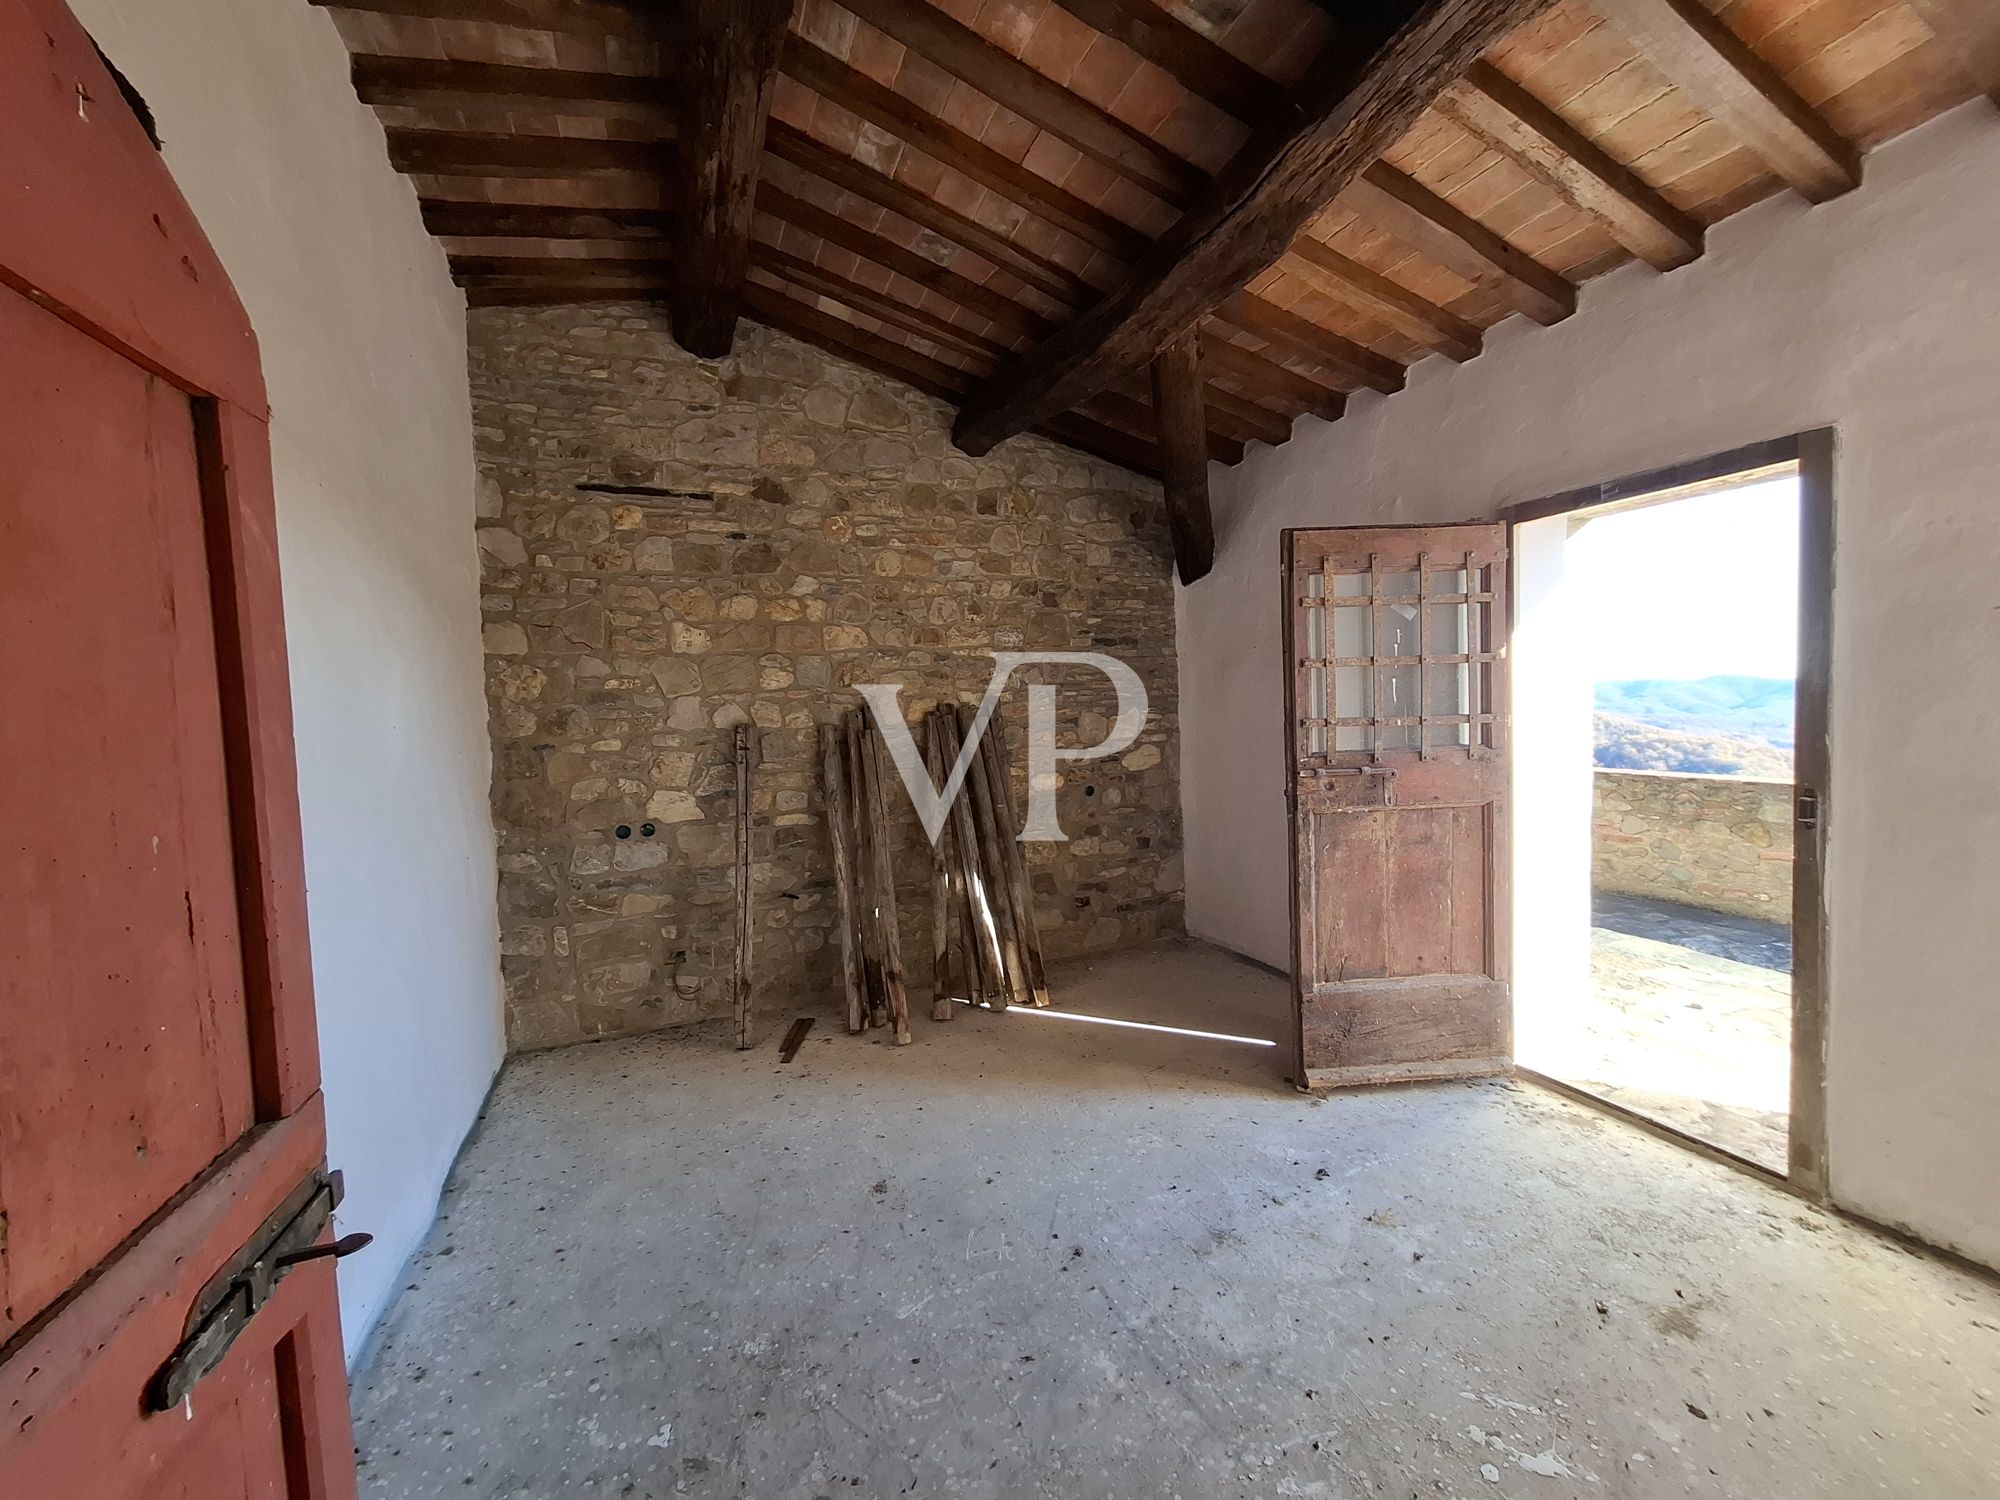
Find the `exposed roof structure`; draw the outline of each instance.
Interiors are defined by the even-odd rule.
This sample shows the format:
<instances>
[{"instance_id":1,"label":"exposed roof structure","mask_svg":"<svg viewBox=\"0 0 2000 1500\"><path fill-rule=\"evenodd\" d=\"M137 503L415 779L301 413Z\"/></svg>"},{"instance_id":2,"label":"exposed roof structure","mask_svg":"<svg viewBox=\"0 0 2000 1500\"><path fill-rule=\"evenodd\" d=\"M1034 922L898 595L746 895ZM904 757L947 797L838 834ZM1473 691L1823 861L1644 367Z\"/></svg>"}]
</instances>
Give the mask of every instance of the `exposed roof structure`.
<instances>
[{"instance_id":1,"label":"exposed roof structure","mask_svg":"<svg viewBox=\"0 0 2000 1500\"><path fill-rule=\"evenodd\" d=\"M676 337L696 354L721 354L740 311L959 404L958 439L973 452L1030 427L1147 471L1162 467L1147 363L1174 339L1195 330L1206 453L1229 463L1249 441L1284 442L1297 414L1339 417L1348 391L1396 391L1413 361L1476 357L1486 330L1517 311L1549 324L1573 311L1577 284L1636 257L1665 272L1700 256L1706 227L1776 192L1827 200L1859 182L1859 152L1983 91L2000 91L2000 7L1984 0L1028 0L348 0L336 9L361 99L373 105L474 305L657 298L673 307Z\"/></svg>"}]
</instances>

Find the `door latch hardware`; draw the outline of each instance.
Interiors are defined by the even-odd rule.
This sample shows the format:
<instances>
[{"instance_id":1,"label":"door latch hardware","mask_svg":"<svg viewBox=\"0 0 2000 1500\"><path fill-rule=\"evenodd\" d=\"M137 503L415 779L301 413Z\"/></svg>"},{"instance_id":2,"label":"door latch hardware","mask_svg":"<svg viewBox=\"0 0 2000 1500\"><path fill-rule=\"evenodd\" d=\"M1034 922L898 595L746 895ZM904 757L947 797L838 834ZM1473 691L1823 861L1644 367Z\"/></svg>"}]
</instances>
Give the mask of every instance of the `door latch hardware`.
<instances>
[{"instance_id":1,"label":"door latch hardware","mask_svg":"<svg viewBox=\"0 0 2000 1500\"><path fill-rule=\"evenodd\" d=\"M149 1413L167 1412L182 1404L202 1378L218 1367L234 1343L293 1267L312 1260L343 1257L365 1248L373 1239L368 1233L352 1233L325 1246L315 1245L345 1193L341 1174L318 1169L304 1181L264 1223L242 1250L203 1288L189 1314L181 1343L148 1385L144 1404Z\"/></svg>"},{"instance_id":2,"label":"door latch hardware","mask_svg":"<svg viewBox=\"0 0 2000 1500\"><path fill-rule=\"evenodd\" d=\"M1802 788L1797 791L1795 806L1796 819L1800 826L1807 828L1816 828L1819 822L1821 810L1819 793L1814 789Z\"/></svg>"}]
</instances>

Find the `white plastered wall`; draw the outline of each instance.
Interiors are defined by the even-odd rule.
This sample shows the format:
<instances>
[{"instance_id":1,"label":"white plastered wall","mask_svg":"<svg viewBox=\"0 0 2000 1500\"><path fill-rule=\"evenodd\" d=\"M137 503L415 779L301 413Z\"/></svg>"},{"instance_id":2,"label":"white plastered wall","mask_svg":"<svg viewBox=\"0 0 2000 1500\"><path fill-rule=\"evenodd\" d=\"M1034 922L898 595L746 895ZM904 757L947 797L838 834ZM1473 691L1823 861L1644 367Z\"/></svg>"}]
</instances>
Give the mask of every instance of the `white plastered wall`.
<instances>
[{"instance_id":1,"label":"white plastered wall","mask_svg":"<svg viewBox=\"0 0 2000 1500\"><path fill-rule=\"evenodd\" d=\"M1843 1206L2000 1266L2000 728L2000 142L2000 113L1981 100L1871 153L1862 189L1817 209L1788 194L1713 229L1706 257L1667 276L1633 266L1586 287L1578 314L1550 329L1511 319L1469 365L1427 359L1397 396L1359 399L1339 424L1303 418L1284 447L1258 447L1234 470L1213 469L1220 549L1216 572L1178 599L1189 926L1201 937L1289 967L1277 536L1282 527L1490 519L1509 504L1815 427L1837 427L1833 744L1828 890L1832 916L1829 1107L1833 1192Z\"/></svg>"},{"instance_id":2,"label":"white plastered wall","mask_svg":"<svg viewBox=\"0 0 2000 1500\"><path fill-rule=\"evenodd\" d=\"M393 1294L401 1267L433 1220L442 1183L502 1057L487 733L473 532L476 477L465 361L464 306L406 182L390 168L378 123L354 98L345 51L328 16L299 0L69 0L79 19L154 110L169 166L231 277L258 335L272 409L271 434L302 805L309 914L332 1164L348 1177L341 1228L374 1232L377 1244L342 1265L343 1319L351 1357Z\"/></svg>"}]
</instances>

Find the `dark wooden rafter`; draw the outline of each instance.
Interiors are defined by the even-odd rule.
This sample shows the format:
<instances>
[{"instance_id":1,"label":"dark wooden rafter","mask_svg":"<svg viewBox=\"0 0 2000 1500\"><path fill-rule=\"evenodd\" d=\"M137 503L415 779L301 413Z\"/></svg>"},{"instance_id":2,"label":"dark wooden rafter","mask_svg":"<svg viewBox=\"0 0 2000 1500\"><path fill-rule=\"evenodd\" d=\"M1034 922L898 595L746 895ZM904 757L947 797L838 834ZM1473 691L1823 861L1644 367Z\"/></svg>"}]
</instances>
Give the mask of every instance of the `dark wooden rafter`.
<instances>
[{"instance_id":1,"label":"dark wooden rafter","mask_svg":"<svg viewBox=\"0 0 2000 1500\"><path fill-rule=\"evenodd\" d=\"M1100 392L1078 407L1077 412L1150 441L1158 430L1158 420L1152 407L1149 377L1142 381L1143 395L1117 391ZM1232 465L1242 460L1245 440L1222 432L1211 419L1207 424L1207 452L1211 461Z\"/></svg>"},{"instance_id":2,"label":"dark wooden rafter","mask_svg":"<svg viewBox=\"0 0 2000 1500\"><path fill-rule=\"evenodd\" d=\"M426 229L436 237L528 238L558 240L660 240L669 235L674 215L664 210L628 208L569 208L530 204L466 202L425 199L420 205Z\"/></svg>"},{"instance_id":3,"label":"dark wooden rafter","mask_svg":"<svg viewBox=\"0 0 2000 1500\"><path fill-rule=\"evenodd\" d=\"M758 210L904 276L909 280L936 291L1014 334L1037 335L1046 328L1044 321L1011 299L925 256L863 228L846 219L765 182L758 191Z\"/></svg>"},{"instance_id":4,"label":"dark wooden rafter","mask_svg":"<svg viewBox=\"0 0 2000 1500\"><path fill-rule=\"evenodd\" d=\"M678 115L656 76L380 54L356 54L351 61L351 75L359 100L372 106L423 109L461 109L479 103L524 110L678 119Z\"/></svg>"},{"instance_id":5,"label":"dark wooden rafter","mask_svg":"<svg viewBox=\"0 0 2000 1500\"><path fill-rule=\"evenodd\" d=\"M393 127L385 131L391 161L401 172L445 176L572 176L605 172L646 173L659 166L660 150L656 142L559 136L463 132Z\"/></svg>"},{"instance_id":6,"label":"dark wooden rafter","mask_svg":"<svg viewBox=\"0 0 2000 1500\"><path fill-rule=\"evenodd\" d=\"M1291 108L1285 94L1258 71L1200 33L1181 23L1153 0L1055 0L1062 9L1170 75L1191 92L1247 125L1273 124Z\"/></svg>"},{"instance_id":7,"label":"dark wooden rafter","mask_svg":"<svg viewBox=\"0 0 2000 1500\"><path fill-rule=\"evenodd\" d=\"M683 24L674 42L685 50L679 73L686 108L677 160L682 210L677 220L675 285L670 304L675 340L702 359L726 357L733 343L767 121L793 0L686 0L675 12Z\"/></svg>"},{"instance_id":8,"label":"dark wooden rafter","mask_svg":"<svg viewBox=\"0 0 2000 1500\"><path fill-rule=\"evenodd\" d=\"M1116 119L924 0L843 0L844 8L1007 109L1056 136L1087 157L1133 181L1168 203L1178 202L1202 185L1204 174L1139 131Z\"/></svg>"},{"instance_id":9,"label":"dark wooden rafter","mask_svg":"<svg viewBox=\"0 0 2000 1500\"><path fill-rule=\"evenodd\" d=\"M1166 513L1178 577L1183 586L1191 585L1212 571L1215 552L1215 537L1208 489L1199 334L1189 330L1163 345L1151 366Z\"/></svg>"},{"instance_id":10,"label":"dark wooden rafter","mask_svg":"<svg viewBox=\"0 0 2000 1500\"><path fill-rule=\"evenodd\" d=\"M1703 249L1703 227L1535 96L1489 63L1479 63L1469 69L1463 81L1441 93L1436 108L1442 113L1545 184L1573 206L1597 219L1621 245L1659 270L1673 269L1698 257Z\"/></svg>"},{"instance_id":11,"label":"dark wooden rafter","mask_svg":"<svg viewBox=\"0 0 2000 1500\"><path fill-rule=\"evenodd\" d=\"M1320 292L1387 326L1415 342L1463 363L1476 356L1481 347L1481 333L1472 324L1412 293L1385 276L1340 253L1308 232L1295 239L1281 265L1286 271L1308 281Z\"/></svg>"},{"instance_id":12,"label":"dark wooden rafter","mask_svg":"<svg viewBox=\"0 0 2000 1500\"><path fill-rule=\"evenodd\" d=\"M805 342L952 404L961 398L969 379L965 372L831 314L818 310L752 279L745 287L746 306L764 323ZM1037 428L1042 435L1118 465L1155 478L1160 472L1159 458L1151 443L1086 417L1067 413Z\"/></svg>"},{"instance_id":13,"label":"dark wooden rafter","mask_svg":"<svg viewBox=\"0 0 2000 1500\"><path fill-rule=\"evenodd\" d=\"M1084 243L1129 260L1145 245L1145 236L1116 217L1076 197L1047 178L931 114L901 94L879 83L794 33L787 38L781 66L789 78L1013 202Z\"/></svg>"},{"instance_id":14,"label":"dark wooden rafter","mask_svg":"<svg viewBox=\"0 0 2000 1500\"><path fill-rule=\"evenodd\" d=\"M631 9L602 0L309 0L310 5L404 19L471 23L599 38L612 37L639 40L651 37L649 24Z\"/></svg>"},{"instance_id":15,"label":"dark wooden rafter","mask_svg":"<svg viewBox=\"0 0 2000 1500\"><path fill-rule=\"evenodd\" d=\"M770 124L766 144L768 153L826 182L877 205L976 254L1017 277L1041 294L1071 304L1091 293L1086 284L1066 268L1014 243L1003 233L955 211L924 194L775 118Z\"/></svg>"},{"instance_id":16,"label":"dark wooden rafter","mask_svg":"<svg viewBox=\"0 0 2000 1500\"><path fill-rule=\"evenodd\" d=\"M1380 161L1361 175L1344 194L1345 201L1371 222L1417 250L1423 256L1475 284L1490 288L1515 309L1546 325L1570 316L1576 308L1576 287L1413 178Z\"/></svg>"},{"instance_id":17,"label":"dark wooden rafter","mask_svg":"<svg viewBox=\"0 0 2000 1500\"><path fill-rule=\"evenodd\" d=\"M1251 294L1239 292L1220 303L1211 316L1264 342L1281 353L1324 368L1355 386L1367 386L1388 395L1402 388L1407 378L1404 365Z\"/></svg>"},{"instance_id":18,"label":"dark wooden rafter","mask_svg":"<svg viewBox=\"0 0 2000 1500\"><path fill-rule=\"evenodd\" d=\"M1985 0L1909 0L1911 6L1951 55L1960 74L2000 105L2000 8Z\"/></svg>"},{"instance_id":19,"label":"dark wooden rafter","mask_svg":"<svg viewBox=\"0 0 2000 1500\"><path fill-rule=\"evenodd\" d=\"M751 247L753 263L812 296L823 296L938 345L982 361L987 369L996 364L1007 354L1007 346L889 293L872 288L811 262L760 242Z\"/></svg>"},{"instance_id":20,"label":"dark wooden rafter","mask_svg":"<svg viewBox=\"0 0 2000 1500\"><path fill-rule=\"evenodd\" d=\"M1698 0L1592 0L1593 8L1663 74L1810 201L1821 202L1851 190L1861 182L1858 151L1804 102L1778 73Z\"/></svg>"},{"instance_id":21,"label":"dark wooden rafter","mask_svg":"<svg viewBox=\"0 0 2000 1500\"><path fill-rule=\"evenodd\" d=\"M1547 0L1425 0L1401 27L1363 23L1347 28L1299 94L1303 118L1260 131L1176 224L1141 258L1125 285L980 385L962 408L953 435L961 447L975 454L1069 406L1125 371L1139 366L1279 257L1317 211L1367 168L1437 96L1491 45L1545 6Z\"/></svg>"}]
</instances>

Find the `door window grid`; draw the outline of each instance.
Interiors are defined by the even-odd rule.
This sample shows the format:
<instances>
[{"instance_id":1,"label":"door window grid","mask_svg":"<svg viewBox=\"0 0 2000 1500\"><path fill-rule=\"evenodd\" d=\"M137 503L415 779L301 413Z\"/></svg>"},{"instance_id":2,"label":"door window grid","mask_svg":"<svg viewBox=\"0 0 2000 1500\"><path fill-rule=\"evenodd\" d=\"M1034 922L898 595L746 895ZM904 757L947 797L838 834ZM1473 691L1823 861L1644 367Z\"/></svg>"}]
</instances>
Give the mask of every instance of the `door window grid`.
<instances>
[{"instance_id":1,"label":"door window grid","mask_svg":"<svg viewBox=\"0 0 2000 1500\"><path fill-rule=\"evenodd\" d=\"M1306 578L1306 594L1298 602L1305 611L1306 712L1300 721L1303 758L1320 761L1330 754L1369 753L1379 760L1385 750L1415 750L1427 760L1440 748L1460 749L1475 757L1496 747L1488 684L1497 653L1481 648L1490 633L1484 628L1494 600L1490 567L1468 552L1446 569L1435 571L1428 553L1419 555L1415 570L1385 571L1379 554L1370 554L1367 572L1339 567L1331 557Z\"/></svg>"}]
</instances>

